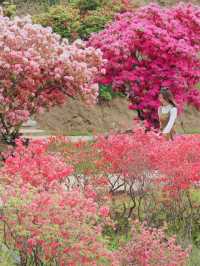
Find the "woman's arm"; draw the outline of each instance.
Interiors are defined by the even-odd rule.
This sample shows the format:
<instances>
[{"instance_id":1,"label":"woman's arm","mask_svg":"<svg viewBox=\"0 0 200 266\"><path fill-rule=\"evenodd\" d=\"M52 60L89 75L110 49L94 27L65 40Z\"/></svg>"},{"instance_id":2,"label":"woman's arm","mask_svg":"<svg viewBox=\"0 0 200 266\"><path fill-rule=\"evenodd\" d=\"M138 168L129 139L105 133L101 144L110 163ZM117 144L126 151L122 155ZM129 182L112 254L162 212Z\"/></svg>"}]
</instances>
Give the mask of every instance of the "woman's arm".
<instances>
[{"instance_id":1,"label":"woman's arm","mask_svg":"<svg viewBox=\"0 0 200 266\"><path fill-rule=\"evenodd\" d=\"M165 128L164 128L162 133L165 134L171 133L170 132L174 124L177 117L177 109L178 108L174 107L170 110L170 117L168 122Z\"/></svg>"}]
</instances>

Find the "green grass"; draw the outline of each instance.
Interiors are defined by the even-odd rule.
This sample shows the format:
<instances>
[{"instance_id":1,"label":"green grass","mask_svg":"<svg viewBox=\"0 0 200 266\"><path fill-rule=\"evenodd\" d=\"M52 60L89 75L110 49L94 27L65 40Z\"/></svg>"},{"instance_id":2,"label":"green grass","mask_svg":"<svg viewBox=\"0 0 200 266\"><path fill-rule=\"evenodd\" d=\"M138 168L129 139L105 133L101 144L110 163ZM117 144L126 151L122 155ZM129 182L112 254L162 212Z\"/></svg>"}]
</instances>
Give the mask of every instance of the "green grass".
<instances>
[{"instance_id":1,"label":"green grass","mask_svg":"<svg viewBox=\"0 0 200 266\"><path fill-rule=\"evenodd\" d=\"M3 228L1 224L0 229L0 266L14 266L19 265L19 256L17 256L17 253L12 250L8 249L4 243L3 242Z\"/></svg>"},{"instance_id":2,"label":"green grass","mask_svg":"<svg viewBox=\"0 0 200 266\"><path fill-rule=\"evenodd\" d=\"M200 249L194 246L192 250L192 252L189 258L189 262L188 262L187 266L199 266L200 264Z\"/></svg>"},{"instance_id":3,"label":"green grass","mask_svg":"<svg viewBox=\"0 0 200 266\"><path fill-rule=\"evenodd\" d=\"M92 136L95 134L91 131L87 131L89 132L86 131L84 132L78 131L71 131L73 132L69 132L67 135L65 134L67 136Z\"/></svg>"}]
</instances>

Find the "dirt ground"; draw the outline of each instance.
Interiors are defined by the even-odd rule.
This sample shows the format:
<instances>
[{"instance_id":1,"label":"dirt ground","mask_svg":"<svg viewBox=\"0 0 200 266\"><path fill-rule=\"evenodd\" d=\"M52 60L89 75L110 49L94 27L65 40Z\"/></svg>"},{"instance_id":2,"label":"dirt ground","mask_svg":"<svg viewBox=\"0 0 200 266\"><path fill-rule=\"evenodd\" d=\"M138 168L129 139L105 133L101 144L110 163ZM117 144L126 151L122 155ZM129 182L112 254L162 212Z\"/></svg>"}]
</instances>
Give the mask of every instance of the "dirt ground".
<instances>
[{"instance_id":1,"label":"dirt ground","mask_svg":"<svg viewBox=\"0 0 200 266\"><path fill-rule=\"evenodd\" d=\"M185 112L179 116L176 127L178 132L182 133L186 132L185 133L193 134L191 133L200 133L200 111L197 110L193 107L187 107L185 110ZM181 120L183 123L183 128L181 125ZM183 129L184 126L184 131Z\"/></svg>"},{"instance_id":2,"label":"dirt ground","mask_svg":"<svg viewBox=\"0 0 200 266\"><path fill-rule=\"evenodd\" d=\"M97 133L102 132L115 131L121 129L125 130L131 128L133 124L133 119L136 114L128 109L128 102L123 98L117 98L112 101L106 104L99 105L93 106L87 106L79 101L70 99L63 107L56 107L45 113L37 118L38 123L41 128L56 134L69 135L84 135Z\"/></svg>"},{"instance_id":3,"label":"dirt ground","mask_svg":"<svg viewBox=\"0 0 200 266\"><path fill-rule=\"evenodd\" d=\"M55 107L50 111L43 114L37 117L37 120L40 128L43 129L52 134L61 135L88 135L103 132L115 131L122 130L126 130L134 127L133 119L137 116L134 112L128 109L128 103L126 99L122 98L117 98L107 104L99 105L88 107L82 103L77 100L70 99L63 107ZM178 119L176 128L179 133L189 133L200 133L200 112L189 106L184 113ZM183 123L183 128L181 125L181 120Z\"/></svg>"}]
</instances>

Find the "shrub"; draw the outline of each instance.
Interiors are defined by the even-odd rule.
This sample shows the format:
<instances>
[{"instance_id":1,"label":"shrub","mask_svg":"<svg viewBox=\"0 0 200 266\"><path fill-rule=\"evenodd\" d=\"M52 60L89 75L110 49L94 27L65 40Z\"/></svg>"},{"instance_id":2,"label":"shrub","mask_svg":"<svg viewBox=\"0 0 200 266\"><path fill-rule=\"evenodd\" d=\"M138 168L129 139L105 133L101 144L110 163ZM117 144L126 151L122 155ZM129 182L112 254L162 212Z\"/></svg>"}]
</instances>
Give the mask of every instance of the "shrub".
<instances>
[{"instance_id":1,"label":"shrub","mask_svg":"<svg viewBox=\"0 0 200 266\"><path fill-rule=\"evenodd\" d=\"M80 28L81 23L80 22L80 17L79 10L74 8L69 5L65 6L58 5L48 8L48 12L37 15L33 17L33 22L40 24L46 27L48 26L52 27L53 31L57 33L63 37L68 39L72 41L73 40L77 39L78 35L78 32Z\"/></svg>"},{"instance_id":2,"label":"shrub","mask_svg":"<svg viewBox=\"0 0 200 266\"><path fill-rule=\"evenodd\" d=\"M127 187L127 192L132 194L134 192L133 188L138 185L137 189L150 181L149 174L154 170L152 162L149 153L150 147L154 146L158 147L164 140L160 138L153 132L146 133L142 128L137 128L133 134L113 135L106 137L99 138L96 144L96 146L99 151L100 155L100 159L98 163L102 166L102 170L108 177L112 178L112 182L110 179L111 191L116 191L120 182L120 187ZM144 189L141 187L142 191Z\"/></svg>"},{"instance_id":3,"label":"shrub","mask_svg":"<svg viewBox=\"0 0 200 266\"><path fill-rule=\"evenodd\" d=\"M58 158L46 153L46 144L39 142L33 142L27 149L20 142L15 152L12 156L8 158L2 171L1 176L5 177L4 185L1 185L0 196L2 201L1 212L1 221L4 225L4 239L7 246L19 252L21 265L36 265L40 264L67 265L118 265L116 260L106 248L101 235L102 226L106 220L109 214L109 208L96 202L95 193L91 190L75 187L69 190L63 183L71 172L71 168L63 163L62 161L58 162Z\"/></svg>"},{"instance_id":4,"label":"shrub","mask_svg":"<svg viewBox=\"0 0 200 266\"><path fill-rule=\"evenodd\" d=\"M183 250L180 246L176 244L176 237L167 237L165 233L162 229L150 228L143 225L139 226L139 225L133 227L132 232L132 239L125 247L121 249L122 265L127 265L132 266L136 265L145 266L147 265L152 266L182 266L186 265L189 254L189 250Z\"/></svg>"},{"instance_id":5,"label":"shrub","mask_svg":"<svg viewBox=\"0 0 200 266\"><path fill-rule=\"evenodd\" d=\"M93 0L76 0L60 5L56 5L51 7L47 9L47 11L39 15L33 16L33 21L41 24L44 26L51 26L55 32L61 35L61 37L68 38L70 42L78 37L83 39L87 39L94 32L98 32L103 29L110 22L114 19L116 13L131 9L135 6L131 0L129 4L122 0L109 0L105 1Z\"/></svg>"},{"instance_id":6,"label":"shrub","mask_svg":"<svg viewBox=\"0 0 200 266\"><path fill-rule=\"evenodd\" d=\"M3 4L3 12L5 16L12 17L16 15L16 6L17 5L11 4L8 2L4 1Z\"/></svg>"},{"instance_id":7,"label":"shrub","mask_svg":"<svg viewBox=\"0 0 200 266\"><path fill-rule=\"evenodd\" d=\"M155 198L154 208L148 212L150 221L154 215L153 221L155 221L157 213L159 212L163 214L161 218L161 223L167 222L171 231L179 234L186 239L188 239L199 246L199 225L197 221L199 220L199 210L198 212L200 202L199 199L200 162L199 157L200 140L198 135L191 136L179 136L172 142L164 142L158 146L154 146L149 154L151 158L154 169L156 167L158 174L154 181L156 187L160 190L159 197Z\"/></svg>"},{"instance_id":8,"label":"shrub","mask_svg":"<svg viewBox=\"0 0 200 266\"><path fill-rule=\"evenodd\" d=\"M76 41L70 46L66 40L61 40L59 35L53 34L51 29L42 27L42 26L33 24L29 18L16 18L13 20L0 16L0 31L4 33L0 37L1 48L0 55L0 60L1 64L0 69L0 102L1 106L0 111L0 134L5 142L12 143L18 135L19 129L23 122L27 120L29 116L51 107L55 105L64 103L68 97L75 97L78 95L88 103L95 103L98 95L98 85L95 81L95 75L99 72L103 62L100 51L92 48L86 48L84 43L80 41Z\"/></svg>"},{"instance_id":9,"label":"shrub","mask_svg":"<svg viewBox=\"0 0 200 266\"><path fill-rule=\"evenodd\" d=\"M134 12L127 12L119 15L117 19L103 31L92 36L87 44L101 49L107 61L106 68L106 74L99 77L99 83L106 85L112 85L113 89L130 95L131 104L130 108L138 112L138 116L141 120L145 120L147 127L153 126L159 127L157 111L159 103L158 96L161 87L168 87L175 96L181 112L185 103L192 103L195 107L200 107L200 93L195 87L200 78L198 53L200 49L198 40L199 24L199 14L200 10L198 6L183 3L170 8L162 8L156 4L152 4L138 9Z\"/></svg>"},{"instance_id":10,"label":"shrub","mask_svg":"<svg viewBox=\"0 0 200 266\"><path fill-rule=\"evenodd\" d=\"M191 136L177 136L173 142L163 142L163 144L159 146L153 146L151 157L154 168L155 166L160 173L161 177L158 181L162 186L163 190L169 191L176 196L179 192L187 190L195 187L198 188L200 179L200 160L199 156L200 148L200 140L198 135Z\"/></svg>"},{"instance_id":11,"label":"shrub","mask_svg":"<svg viewBox=\"0 0 200 266\"><path fill-rule=\"evenodd\" d=\"M100 85L99 88L99 99L100 103L102 101L111 101L113 98L118 97L122 97L125 96L121 93L117 92L113 92L112 88L110 87L112 86L108 86Z\"/></svg>"},{"instance_id":12,"label":"shrub","mask_svg":"<svg viewBox=\"0 0 200 266\"><path fill-rule=\"evenodd\" d=\"M20 257L21 265L43 264L62 265L126 265L155 266L159 265L170 266L185 266L189 251L178 246L174 237L167 236L176 233L181 241L187 246L188 239L199 245L199 205L200 201L198 185L199 165L198 159L199 149L199 140L196 136L178 137L172 142L167 141L153 132L146 133L143 129L135 129L135 134L113 135L106 137L99 137L96 143L90 142L70 143L61 137L51 138L49 142L38 141L32 142L26 148L20 141L8 156L0 173L1 223L4 227L3 233L6 246L17 251ZM185 170L185 176L190 175L190 170L193 171L189 177L190 182L185 186L181 187L179 182L173 186L173 175L183 175L181 167ZM130 232L133 222L137 218L141 221L146 221L146 225L134 224L130 241ZM106 244L113 249L121 248L119 251L109 252ZM166 224L168 235L161 229L157 229ZM121 187L124 193L117 193Z\"/></svg>"},{"instance_id":13,"label":"shrub","mask_svg":"<svg viewBox=\"0 0 200 266\"><path fill-rule=\"evenodd\" d=\"M85 13L90 10L95 10L101 6L102 4L101 2L105 3L105 1L97 0L73 0L75 1L71 1L73 5L75 5L78 9L79 7L79 9L81 13Z\"/></svg>"}]
</instances>

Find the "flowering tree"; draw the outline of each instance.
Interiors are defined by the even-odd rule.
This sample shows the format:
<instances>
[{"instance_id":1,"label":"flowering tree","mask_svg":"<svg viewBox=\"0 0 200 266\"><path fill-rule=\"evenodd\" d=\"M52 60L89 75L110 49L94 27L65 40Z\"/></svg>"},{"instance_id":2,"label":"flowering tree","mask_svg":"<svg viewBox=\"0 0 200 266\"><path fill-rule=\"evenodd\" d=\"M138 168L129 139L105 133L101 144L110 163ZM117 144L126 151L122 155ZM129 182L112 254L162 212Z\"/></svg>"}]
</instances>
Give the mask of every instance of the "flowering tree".
<instances>
[{"instance_id":1,"label":"flowering tree","mask_svg":"<svg viewBox=\"0 0 200 266\"><path fill-rule=\"evenodd\" d=\"M105 58L109 61L106 65L106 74L99 78L100 82L104 84L111 84L114 90L119 90L128 94L131 101L130 109L137 110L139 118L146 121L148 126L158 126L157 107L158 109L158 95L159 91L162 86L168 87L173 93L181 110L185 103L191 103L198 107L200 106L200 96L199 91L195 87L200 80L199 56L200 8L189 4L179 4L170 8L162 8L155 4L150 5L140 8L134 12L130 12L119 15L115 22L114 22L103 31L92 36L88 44L101 49Z\"/></svg>"},{"instance_id":2,"label":"flowering tree","mask_svg":"<svg viewBox=\"0 0 200 266\"><path fill-rule=\"evenodd\" d=\"M95 102L98 92L98 86L95 82L95 76L101 67L102 61L101 52L90 47L86 48L83 42L77 41L69 46L67 39L62 40L58 35L52 33L51 28L44 28L39 25L34 25L29 18L15 18L13 21L6 17L0 16L0 106L0 133L3 140L9 143L18 136L19 129L23 122L27 120L29 116L41 111L54 105L63 103L67 97L74 97L79 94L88 102Z\"/></svg>"},{"instance_id":3,"label":"flowering tree","mask_svg":"<svg viewBox=\"0 0 200 266\"><path fill-rule=\"evenodd\" d=\"M4 183L1 182L0 188L1 206L1 221L4 225L4 237L5 243L9 248L18 250L20 257L20 262L22 266L30 265L53 264L63 266L68 265L72 266L81 265L118 265L117 261L107 249L102 240L102 226L109 215L109 208L96 201L96 194L90 190L75 187L69 190L64 184L64 180L72 173L72 168L64 163L62 159L46 153L46 149L47 145L41 142L32 142L27 149L19 142L14 154L8 158L1 172Z\"/></svg>"}]
</instances>

